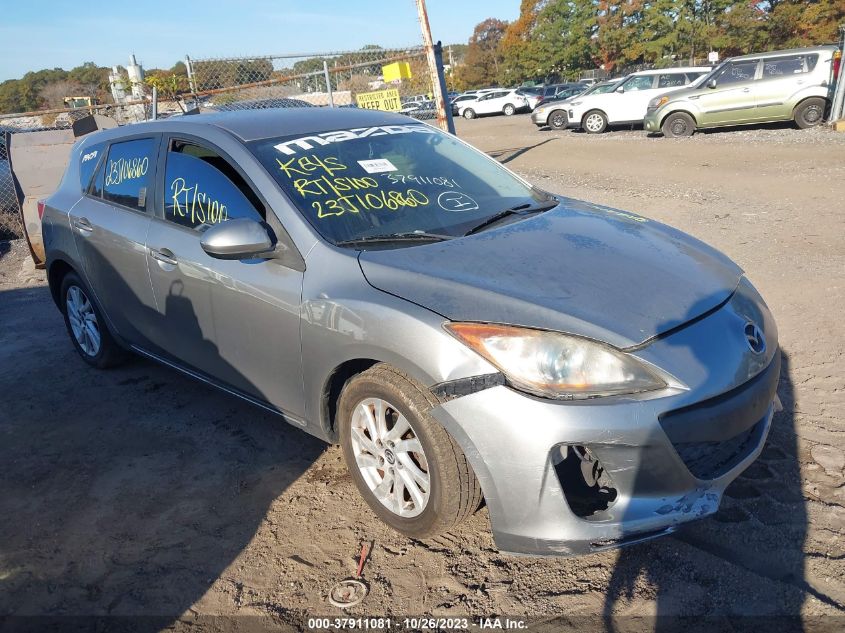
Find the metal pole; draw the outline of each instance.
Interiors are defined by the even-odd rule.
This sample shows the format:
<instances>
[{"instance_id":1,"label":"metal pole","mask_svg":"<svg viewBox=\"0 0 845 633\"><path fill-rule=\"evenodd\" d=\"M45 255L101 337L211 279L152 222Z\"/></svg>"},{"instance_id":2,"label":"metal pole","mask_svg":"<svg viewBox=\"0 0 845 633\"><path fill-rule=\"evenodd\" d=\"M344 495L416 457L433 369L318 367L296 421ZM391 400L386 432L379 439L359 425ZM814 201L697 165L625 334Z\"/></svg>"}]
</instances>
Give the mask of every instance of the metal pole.
<instances>
[{"instance_id":1,"label":"metal pole","mask_svg":"<svg viewBox=\"0 0 845 633\"><path fill-rule=\"evenodd\" d=\"M188 55L185 56L185 62L189 83L190 88L192 93L196 93L197 91L192 65L192 61Z\"/></svg>"},{"instance_id":2,"label":"metal pole","mask_svg":"<svg viewBox=\"0 0 845 633\"><path fill-rule=\"evenodd\" d=\"M436 60L437 78L441 94L443 95L447 95L447 86L446 86L442 52L442 46L439 40L434 47L434 51ZM446 128L449 133L456 134L451 105L450 103L446 108Z\"/></svg>"},{"instance_id":3,"label":"metal pole","mask_svg":"<svg viewBox=\"0 0 845 633\"><path fill-rule=\"evenodd\" d=\"M843 56L840 61L840 65L838 77L836 82L835 91L830 113L830 122L834 122L841 119L845 118L845 24L840 27L840 51Z\"/></svg>"},{"instance_id":4,"label":"metal pole","mask_svg":"<svg viewBox=\"0 0 845 633\"><path fill-rule=\"evenodd\" d=\"M445 131L454 131L449 129L445 96L445 82L442 88L439 78L438 64L433 44L427 12L425 4L425 0L416 0L420 24L428 62L434 100L436 105L438 125Z\"/></svg>"},{"instance_id":5,"label":"metal pole","mask_svg":"<svg viewBox=\"0 0 845 633\"><path fill-rule=\"evenodd\" d=\"M158 96L157 87L153 86L152 89L151 114L151 120L157 120L158 112Z\"/></svg>"},{"instance_id":6,"label":"metal pole","mask_svg":"<svg viewBox=\"0 0 845 633\"><path fill-rule=\"evenodd\" d=\"M323 59L323 65L326 87L328 95L329 107L334 107L332 87L331 86L331 81L327 61Z\"/></svg>"}]
</instances>

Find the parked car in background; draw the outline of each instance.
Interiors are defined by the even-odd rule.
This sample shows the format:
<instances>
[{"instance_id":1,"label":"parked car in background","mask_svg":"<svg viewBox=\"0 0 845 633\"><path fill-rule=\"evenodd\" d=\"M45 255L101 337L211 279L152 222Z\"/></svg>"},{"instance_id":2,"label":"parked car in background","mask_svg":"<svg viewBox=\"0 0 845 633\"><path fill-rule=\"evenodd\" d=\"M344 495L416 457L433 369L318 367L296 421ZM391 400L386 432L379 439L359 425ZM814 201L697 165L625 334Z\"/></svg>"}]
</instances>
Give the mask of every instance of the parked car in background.
<instances>
[{"instance_id":1,"label":"parked car in background","mask_svg":"<svg viewBox=\"0 0 845 633\"><path fill-rule=\"evenodd\" d=\"M680 90L711 70L709 67L687 67L641 71L629 75L610 92L603 94L594 94L571 101L567 113L567 127L580 128L591 134L602 133L611 125L630 125L642 123L649 103L653 97L666 93Z\"/></svg>"},{"instance_id":2,"label":"parked car in background","mask_svg":"<svg viewBox=\"0 0 845 633\"><path fill-rule=\"evenodd\" d=\"M517 90L498 90L482 94L477 100L458 105L458 115L468 119L473 119L480 115L503 114L509 116L521 111L525 111L529 108L527 99L522 95L518 94Z\"/></svg>"},{"instance_id":3,"label":"parked car in background","mask_svg":"<svg viewBox=\"0 0 845 633\"><path fill-rule=\"evenodd\" d=\"M459 108L461 104L465 104L471 101L476 101L479 95L475 93L470 94L461 94L452 99L451 104L453 115L459 115Z\"/></svg>"},{"instance_id":4,"label":"parked car in background","mask_svg":"<svg viewBox=\"0 0 845 633\"><path fill-rule=\"evenodd\" d=\"M543 192L451 134L396 114L367 109L291 108L208 114L141 123L88 135L74 146L60 188L46 200L43 217L49 291L63 317L70 341L85 364L99 369L120 363L129 350L259 407L323 440L340 445L352 480L375 515L400 533L419 540L450 531L485 503L496 544L507 553L581 555L669 534L683 524L715 513L727 486L759 457L771 427L781 360L776 323L761 297L736 263L700 241L643 216ZM64 357L61 349L40 351L46 366ZM304 518L297 529L313 529Z\"/></svg>"},{"instance_id":5,"label":"parked car in background","mask_svg":"<svg viewBox=\"0 0 845 633\"><path fill-rule=\"evenodd\" d=\"M594 94L604 94L612 91L621 79L596 84L582 92L575 88L563 91L554 99L545 101L534 110L531 116L531 122L540 127L548 126L556 129L561 129L566 127L568 119L567 113L570 102L579 96L584 97Z\"/></svg>"},{"instance_id":6,"label":"parked car in background","mask_svg":"<svg viewBox=\"0 0 845 633\"><path fill-rule=\"evenodd\" d=\"M823 122L832 99L832 91L836 79L832 61L838 47L831 45L746 55L728 59L716 68L695 87L655 97L649 102L644 122L645 131L662 132L665 137L690 136L695 130L727 126L793 120L799 128L813 127Z\"/></svg>"},{"instance_id":7,"label":"parked car in background","mask_svg":"<svg viewBox=\"0 0 845 633\"><path fill-rule=\"evenodd\" d=\"M529 88L519 88L518 91L526 97L531 111L542 104L551 100L558 100L566 98L582 93L587 89L585 85L577 83L565 83Z\"/></svg>"}]
</instances>

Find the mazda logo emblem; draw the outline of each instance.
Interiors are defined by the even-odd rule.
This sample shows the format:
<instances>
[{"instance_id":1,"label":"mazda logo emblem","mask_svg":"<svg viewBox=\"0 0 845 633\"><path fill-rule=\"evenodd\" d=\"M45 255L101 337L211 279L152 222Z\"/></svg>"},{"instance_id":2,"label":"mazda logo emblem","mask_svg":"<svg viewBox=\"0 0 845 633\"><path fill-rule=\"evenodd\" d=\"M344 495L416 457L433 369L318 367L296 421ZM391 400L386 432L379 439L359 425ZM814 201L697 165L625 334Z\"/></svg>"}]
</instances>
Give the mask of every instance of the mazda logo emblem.
<instances>
[{"instance_id":1,"label":"mazda logo emblem","mask_svg":"<svg viewBox=\"0 0 845 633\"><path fill-rule=\"evenodd\" d=\"M745 325L744 332L746 340L749 347L754 353L761 354L766 350L766 343L764 335L761 329L756 324L749 322Z\"/></svg>"}]
</instances>

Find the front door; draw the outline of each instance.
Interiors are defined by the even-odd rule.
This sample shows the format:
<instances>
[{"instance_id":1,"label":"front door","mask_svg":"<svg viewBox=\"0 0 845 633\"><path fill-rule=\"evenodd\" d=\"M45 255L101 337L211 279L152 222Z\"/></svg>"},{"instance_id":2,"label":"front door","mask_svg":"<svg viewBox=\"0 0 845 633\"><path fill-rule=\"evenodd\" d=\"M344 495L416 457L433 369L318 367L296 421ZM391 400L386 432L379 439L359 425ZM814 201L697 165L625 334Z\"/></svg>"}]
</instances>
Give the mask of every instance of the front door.
<instances>
[{"instance_id":1,"label":"front door","mask_svg":"<svg viewBox=\"0 0 845 633\"><path fill-rule=\"evenodd\" d=\"M162 187L164 198L160 216L152 220L147 240L150 279L158 309L157 326L155 330L155 351L214 379L295 416L304 416L304 405L300 345L300 313L302 273L283 266L276 260L221 260L210 257L201 249L200 238L205 229L233 218L246 217L263 221L269 211L239 171L216 148L192 139L168 138Z\"/></svg>"},{"instance_id":2,"label":"front door","mask_svg":"<svg viewBox=\"0 0 845 633\"><path fill-rule=\"evenodd\" d=\"M712 78L716 83L715 89L705 86L700 87L697 97L701 114L699 118L699 125L704 126L749 122L754 120L756 115L756 86L755 78L759 60L746 60L727 63L718 76Z\"/></svg>"},{"instance_id":3,"label":"front door","mask_svg":"<svg viewBox=\"0 0 845 633\"><path fill-rule=\"evenodd\" d=\"M148 334L143 326L155 310L155 304L149 282L145 250L145 243L151 219L150 195L155 179L155 169L159 137L147 137L112 143L101 163L89 191L70 211L71 225L84 270L84 276L112 328L128 343L145 345Z\"/></svg>"}]
</instances>

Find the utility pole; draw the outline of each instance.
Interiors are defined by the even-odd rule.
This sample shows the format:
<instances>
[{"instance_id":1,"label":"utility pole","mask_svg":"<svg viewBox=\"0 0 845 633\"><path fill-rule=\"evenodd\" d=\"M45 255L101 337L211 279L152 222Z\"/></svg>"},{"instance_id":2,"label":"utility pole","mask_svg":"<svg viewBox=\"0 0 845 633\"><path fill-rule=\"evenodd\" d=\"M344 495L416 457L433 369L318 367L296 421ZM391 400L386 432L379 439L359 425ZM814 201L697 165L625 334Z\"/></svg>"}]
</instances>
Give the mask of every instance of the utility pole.
<instances>
[{"instance_id":1,"label":"utility pole","mask_svg":"<svg viewBox=\"0 0 845 633\"><path fill-rule=\"evenodd\" d=\"M416 0L419 18L432 84L433 97L436 105L438 125L445 131L454 133L454 124L450 125L451 121L451 110L447 111L447 106L445 98L445 81L442 76L442 55L438 63L438 55L436 55L425 4L425 0Z\"/></svg>"}]
</instances>

